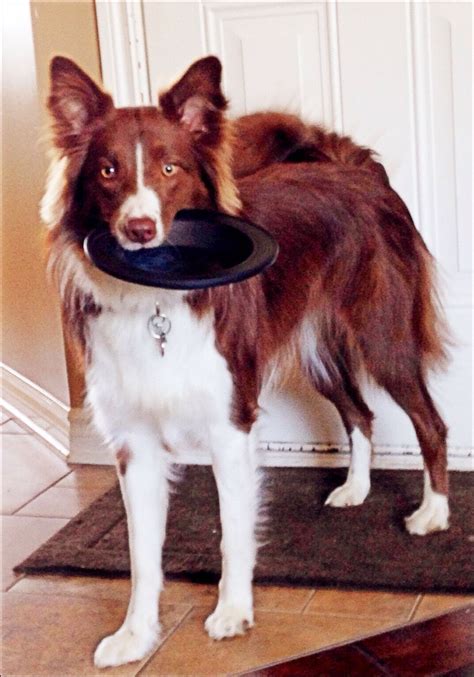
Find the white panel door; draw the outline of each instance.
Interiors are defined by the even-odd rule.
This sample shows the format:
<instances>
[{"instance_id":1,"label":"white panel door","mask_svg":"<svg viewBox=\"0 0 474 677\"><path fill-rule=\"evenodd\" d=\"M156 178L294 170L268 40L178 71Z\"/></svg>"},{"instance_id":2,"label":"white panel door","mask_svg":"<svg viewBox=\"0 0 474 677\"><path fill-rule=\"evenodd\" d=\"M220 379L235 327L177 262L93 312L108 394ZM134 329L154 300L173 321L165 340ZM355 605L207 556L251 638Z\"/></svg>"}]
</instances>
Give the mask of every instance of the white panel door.
<instances>
[{"instance_id":1,"label":"white panel door","mask_svg":"<svg viewBox=\"0 0 474 677\"><path fill-rule=\"evenodd\" d=\"M455 339L449 371L432 379L432 391L450 427L450 455L452 464L467 467L472 441L472 388L471 285L472 281L471 216L471 9L469 3L445 2L411 3L309 2L143 2L141 6L151 98L198 57L215 52L224 65L224 86L234 115L266 109L287 110L352 136L360 143L378 151L395 187L409 206L418 227L443 271L442 295ZM265 397L262 438L279 446L311 446L338 444L346 440L335 409L297 379L279 393ZM404 413L385 395L367 387L367 399L377 415L374 437L378 453L409 453L417 447L413 429ZM136 3L126 3L136 15Z\"/></svg>"},{"instance_id":2,"label":"white panel door","mask_svg":"<svg viewBox=\"0 0 474 677\"><path fill-rule=\"evenodd\" d=\"M472 445L473 405L472 377L473 371L472 348L472 282L473 278L472 219L472 60L471 7L469 3L446 2L432 2L426 16L427 29L426 49L431 55L430 68L427 78L431 86L423 103L427 126L431 137L426 147L432 143L431 167L425 167L426 181L431 188L427 195L429 202L428 212L432 218L430 224L426 223L425 236L442 269L444 301L455 343L452 350L453 360L449 371L434 382L437 396L449 424L451 445Z\"/></svg>"},{"instance_id":3,"label":"white panel door","mask_svg":"<svg viewBox=\"0 0 474 677\"><path fill-rule=\"evenodd\" d=\"M239 115L270 107L302 115L306 118L332 122L332 105L331 98L326 3L271 3L255 6L251 4L229 5L225 3L204 3L208 43L211 51L221 56L224 64L224 86L230 94L232 114Z\"/></svg>"}]
</instances>

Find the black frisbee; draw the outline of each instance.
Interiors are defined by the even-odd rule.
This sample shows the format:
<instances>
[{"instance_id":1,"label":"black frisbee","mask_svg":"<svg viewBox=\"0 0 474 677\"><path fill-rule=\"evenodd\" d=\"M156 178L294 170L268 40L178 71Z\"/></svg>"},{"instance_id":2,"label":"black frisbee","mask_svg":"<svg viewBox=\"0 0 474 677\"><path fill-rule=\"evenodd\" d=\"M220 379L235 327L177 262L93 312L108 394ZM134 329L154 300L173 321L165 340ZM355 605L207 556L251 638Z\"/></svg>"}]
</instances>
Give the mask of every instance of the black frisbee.
<instances>
[{"instance_id":1,"label":"black frisbee","mask_svg":"<svg viewBox=\"0 0 474 677\"><path fill-rule=\"evenodd\" d=\"M108 230L98 229L89 233L84 242L84 250L94 265L105 273L120 279L137 284L168 289L192 290L237 282L257 274L273 263L278 255L278 244L270 234L261 228L242 219L225 214L206 210L182 210L176 215L167 238L160 246L132 251L122 248Z\"/></svg>"}]
</instances>

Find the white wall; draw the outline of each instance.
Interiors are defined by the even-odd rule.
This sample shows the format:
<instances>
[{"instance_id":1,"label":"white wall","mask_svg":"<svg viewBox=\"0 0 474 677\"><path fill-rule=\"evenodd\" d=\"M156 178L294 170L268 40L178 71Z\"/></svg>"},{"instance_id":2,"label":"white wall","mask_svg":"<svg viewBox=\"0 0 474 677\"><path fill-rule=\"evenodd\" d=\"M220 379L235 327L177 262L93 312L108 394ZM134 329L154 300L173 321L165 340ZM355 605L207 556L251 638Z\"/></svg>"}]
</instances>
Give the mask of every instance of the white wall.
<instances>
[{"instance_id":1,"label":"white wall","mask_svg":"<svg viewBox=\"0 0 474 677\"><path fill-rule=\"evenodd\" d=\"M44 150L39 141L42 131L29 3L25 0L3 4L3 215L2 225L3 237L2 306L2 359L6 364L67 403L68 392L62 335L58 305L46 283L44 270L42 232L38 212L38 203L43 189L46 166Z\"/></svg>"},{"instance_id":2,"label":"white wall","mask_svg":"<svg viewBox=\"0 0 474 677\"><path fill-rule=\"evenodd\" d=\"M43 191L47 166L45 132L46 121L45 102L47 96L49 61L54 54L61 53L77 59L94 77L101 78L94 4L93 0L78 2L29 2L25 0L16 0L2 4L3 34L3 172L2 247L3 256L2 285L2 359L5 364L66 404L79 401L81 397L81 376L73 362L66 363L58 299L54 290L47 284L44 263L43 227L39 219L38 204Z\"/></svg>"}]
</instances>

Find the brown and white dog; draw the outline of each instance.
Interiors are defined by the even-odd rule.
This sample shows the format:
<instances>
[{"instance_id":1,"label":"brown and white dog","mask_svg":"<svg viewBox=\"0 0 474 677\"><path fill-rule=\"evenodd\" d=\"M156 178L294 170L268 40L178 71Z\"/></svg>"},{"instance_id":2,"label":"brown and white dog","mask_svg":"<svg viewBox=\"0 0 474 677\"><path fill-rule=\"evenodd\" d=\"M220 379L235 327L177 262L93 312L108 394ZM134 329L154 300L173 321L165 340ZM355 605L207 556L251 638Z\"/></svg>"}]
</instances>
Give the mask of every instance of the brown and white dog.
<instances>
[{"instance_id":1,"label":"brown and white dog","mask_svg":"<svg viewBox=\"0 0 474 677\"><path fill-rule=\"evenodd\" d=\"M52 61L50 106L55 153L41 215L49 227L49 260L60 289L65 319L85 350L87 397L97 427L115 454L127 514L132 568L132 594L123 627L100 643L95 654L96 666L110 666L140 659L152 649L159 635L158 601L163 582L161 563L172 464L182 448L200 444L211 451L219 496L222 531L222 575L217 606L204 625L214 639L235 636L253 624L252 575L257 549L255 527L260 506L255 431L260 390L269 377L292 355L315 388L337 407L351 441L352 458L346 482L328 497L327 504L336 507L361 504L369 492L372 415L361 395L357 377L362 371L388 392L413 421L425 463L424 497L420 508L406 520L408 532L421 535L448 527L446 429L426 389L426 373L445 357L432 283L432 260L403 202L390 187L384 171L367 151L334 135L321 136L292 117L253 116L233 125L225 119L226 101L220 88L221 66L214 56L197 61L171 89L160 96L158 107L115 109L111 98L72 62L59 56ZM83 237L98 224L106 225L122 246L129 249L158 246L166 236L175 213L182 208L209 208L239 215L266 228L279 242L281 252L275 265L259 276L237 284L189 293L141 287L110 278L90 265L82 250ZM157 303L172 323L166 355L162 356L146 325ZM280 134L287 123L297 136Z\"/></svg>"}]
</instances>

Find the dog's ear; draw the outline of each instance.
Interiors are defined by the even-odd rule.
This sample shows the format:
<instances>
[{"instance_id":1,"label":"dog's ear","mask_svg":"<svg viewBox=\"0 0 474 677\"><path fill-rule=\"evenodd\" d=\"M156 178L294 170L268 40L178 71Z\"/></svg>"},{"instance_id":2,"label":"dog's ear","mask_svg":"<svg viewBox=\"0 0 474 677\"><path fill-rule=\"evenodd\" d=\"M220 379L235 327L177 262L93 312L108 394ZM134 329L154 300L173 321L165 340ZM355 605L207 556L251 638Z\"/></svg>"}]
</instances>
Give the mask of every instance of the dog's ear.
<instances>
[{"instance_id":1,"label":"dog's ear","mask_svg":"<svg viewBox=\"0 0 474 677\"><path fill-rule=\"evenodd\" d=\"M72 61L64 57L58 56L51 61L50 68L51 87L48 102L48 107L53 119L53 128L54 140L57 146L66 149L73 147L77 144L79 138L91 125L95 121L113 109L113 102L111 97L100 89L91 78Z\"/></svg>"},{"instance_id":2,"label":"dog's ear","mask_svg":"<svg viewBox=\"0 0 474 677\"><path fill-rule=\"evenodd\" d=\"M221 90L221 78L222 68L219 59L213 56L209 56L195 62L175 84L167 91L161 94L159 98L159 104L165 116L172 121L182 123L195 137L206 137L206 142L211 142L218 131L222 113L227 108L227 102Z\"/></svg>"},{"instance_id":3,"label":"dog's ear","mask_svg":"<svg viewBox=\"0 0 474 677\"><path fill-rule=\"evenodd\" d=\"M216 208L231 214L239 214L242 206L236 184L232 175L231 162L232 143L230 126L226 120L224 113L228 103L221 90L221 77L222 69L220 61L215 56L208 56L194 63L179 80L167 91L160 95L159 102L162 111L167 119L186 128L196 143L192 144L200 160L201 166L213 189Z\"/></svg>"}]
</instances>

